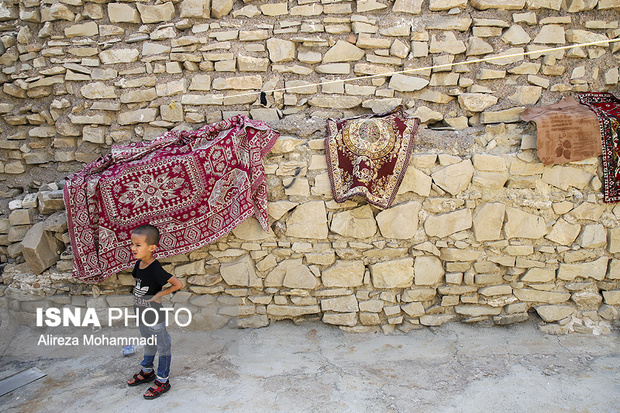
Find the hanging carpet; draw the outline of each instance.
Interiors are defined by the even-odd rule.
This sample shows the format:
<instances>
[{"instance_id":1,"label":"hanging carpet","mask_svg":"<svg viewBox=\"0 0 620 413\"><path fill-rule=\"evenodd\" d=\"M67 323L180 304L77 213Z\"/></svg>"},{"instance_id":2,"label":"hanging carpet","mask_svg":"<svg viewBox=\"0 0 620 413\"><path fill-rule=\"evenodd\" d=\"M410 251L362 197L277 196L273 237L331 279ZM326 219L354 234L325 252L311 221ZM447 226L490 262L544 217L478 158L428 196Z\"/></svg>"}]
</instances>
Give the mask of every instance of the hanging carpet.
<instances>
[{"instance_id":1,"label":"hanging carpet","mask_svg":"<svg viewBox=\"0 0 620 413\"><path fill-rule=\"evenodd\" d=\"M368 202L380 208L386 209L392 204L409 163L414 137L420 120L408 117L402 106L388 113L377 115L365 115L348 118L327 120L328 134L325 141L325 151L333 197L335 201L340 203L355 195L365 196Z\"/></svg>"},{"instance_id":2,"label":"hanging carpet","mask_svg":"<svg viewBox=\"0 0 620 413\"><path fill-rule=\"evenodd\" d=\"M537 146L538 156L545 165L557 164L582 160L602 155L601 136L598 119L595 113L571 97L566 97L555 104L527 109L521 114L521 119L525 121L534 121L537 126Z\"/></svg>"},{"instance_id":3,"label":"hanging carpet","mask_svg":"<svg viewBox=\"0 0 620 413\"><path fill-rule=\"evenodd\" d=\"M112 147L111 152L68 178L64 190L64 199L67 211L70 237L74 258L73 275L86 282L95 283L132 266L130 233L134 228L147 223L157 226L162 235L155 257L160 258L189 252L221 237L253 214L265 230L268 230L267 189L262 159L271 149L279 135L262 122L254 121L243 115L238 115L226 120L191 131L170 131L152 141Z\"/></svg>"},{"instance_id":4,"label":"hanging carpet","mask_svg":"<svg viewBox=\"0 0 620 413\"><path fill-rule=\"evenodd\" d=\"M608 203L614 203L620 201L620 101L613 94L602 92L588 92L578 94L579 101L593 110L597 114L602 140L602 153L604 201Z\"/></svg>"}]
</instances>

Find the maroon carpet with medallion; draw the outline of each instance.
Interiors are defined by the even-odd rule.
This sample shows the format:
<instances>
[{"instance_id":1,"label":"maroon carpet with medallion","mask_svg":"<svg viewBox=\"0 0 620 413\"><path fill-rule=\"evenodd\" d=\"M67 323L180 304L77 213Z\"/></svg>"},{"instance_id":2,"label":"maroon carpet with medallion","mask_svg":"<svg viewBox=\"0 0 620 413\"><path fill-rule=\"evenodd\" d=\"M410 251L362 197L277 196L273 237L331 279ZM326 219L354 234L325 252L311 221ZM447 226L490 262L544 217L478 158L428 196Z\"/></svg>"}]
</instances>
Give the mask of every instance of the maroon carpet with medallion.
<instances>
[{"instance_id":1,"label":"maroon carpet with medallion","mask_svg":"<svg viewBox=\"0 0 620 413\"><path fill-rule=\"evenodd\" d=\"M420 120L407 116L402 106L382 115L366 115L340 119L327 119L328 135L325 141L325 149L329 175L334 199L340 203L355 195L364 195L369 203L384 209L392 204L407 168L413 146L414 137Z\"/></svg>"},{"instance_id":2,"label":"maroon carpet with medallion","mask_svg":"<svg viewBox=\"0 0 620 413\"><path fill-rule=\"evenodd\" d=\"M188 252L213 241L224 235L250 216L255 215L264 229L268 230L267 189L262 160L274 144L279 135L262 122L251 120L241 114L228 119L193 131L170 131L150 142L143 142L122 146L113 146L109 154L88 165L81 171L69 177L64 188L64 198L68 216L69 232L74 258L74 276L86 282L100 282L109 276L132 266L130 234L135 227L148 223L157 226L162 234L156 257L161 258Z\"/></svg>"},{"instance_id":3,"label":"maroon carpet with medallion","mask_svg":"<svg viewBox=\"0 0 620 413\"><path fill-rule=\"evenodd\" d=\"M603 154L602 158L603 164L603 171L604 201L608 203L614 203L620 201L620 100L610 93L600 92L578 93L579 101L593 110L597 115L601 132L602 140Z\"/></svg>"}]
</instances>

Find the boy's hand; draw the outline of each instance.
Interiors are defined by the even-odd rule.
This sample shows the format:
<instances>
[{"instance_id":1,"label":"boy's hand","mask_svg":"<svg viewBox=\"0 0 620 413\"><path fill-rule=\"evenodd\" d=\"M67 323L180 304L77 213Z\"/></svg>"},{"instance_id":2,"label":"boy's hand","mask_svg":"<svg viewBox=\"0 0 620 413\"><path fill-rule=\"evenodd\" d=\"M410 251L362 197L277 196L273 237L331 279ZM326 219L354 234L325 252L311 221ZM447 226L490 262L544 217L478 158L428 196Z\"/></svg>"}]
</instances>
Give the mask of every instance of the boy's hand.
<instances>
[{"instance_id":1,"label":"boy's hand","mask_svg":"<svg viewBox=\"0 0 620 413\"><path fill-rule=\"evenodd\" d=\"M157 302L155 303L161 304L162 300L161 295L160 297L157 293L154 297L146 301L149 302Z\"/></svg>"}]
</instances>

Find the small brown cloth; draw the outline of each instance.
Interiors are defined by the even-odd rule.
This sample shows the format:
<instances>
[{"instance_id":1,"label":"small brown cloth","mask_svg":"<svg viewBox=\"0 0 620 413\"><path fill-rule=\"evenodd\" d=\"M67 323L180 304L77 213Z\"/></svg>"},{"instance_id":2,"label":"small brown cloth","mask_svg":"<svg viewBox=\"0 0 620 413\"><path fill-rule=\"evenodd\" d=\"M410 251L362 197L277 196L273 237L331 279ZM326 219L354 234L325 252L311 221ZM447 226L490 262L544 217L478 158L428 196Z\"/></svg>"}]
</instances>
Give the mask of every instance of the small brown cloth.
<instances>
[{"instance_id":1,"label":"small brown cloth","mask_svg":"<svg viewBox=\"0 0 620 413\"><path fill-rule=\"evenodd\" d=\"M582 160L602 155L602 148L601 133L597 116L594 112L571 97L567 97L556 103L546 106L526 109L521 115L522 120L536 122L538 132L537 140L538 156L545 165L556 164Z\"/></svg>"}]
</instances>

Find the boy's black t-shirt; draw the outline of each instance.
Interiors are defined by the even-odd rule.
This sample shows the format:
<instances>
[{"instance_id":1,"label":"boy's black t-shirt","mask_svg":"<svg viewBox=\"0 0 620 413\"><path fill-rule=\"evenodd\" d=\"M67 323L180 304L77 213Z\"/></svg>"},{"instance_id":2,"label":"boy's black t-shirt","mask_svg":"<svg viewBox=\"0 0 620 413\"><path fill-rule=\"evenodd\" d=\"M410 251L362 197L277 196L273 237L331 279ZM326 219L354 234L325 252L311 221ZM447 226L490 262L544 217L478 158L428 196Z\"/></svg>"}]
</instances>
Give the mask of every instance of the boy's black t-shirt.
<instances>
[{"instance_id":1,"label":"boy's black t-shirt","mask_svg":"<svg viewBox=\"0 0 620 413\"><path fill-rule=\"evenodd\" d=\"M139 317L140 322L142 322L142 316L140 312L146 308L153 308L157 310L159 315L157 323L165 322L165 313L161 311L162 305L155 302L148 302L154 295L161 291L163 286L167 283L172 275L164 270L160 263L156 260L144 269L139 268L141 260L137 260L131 275L136 279L136 284L134 290L134 307ZM144 321L150 325L154 323L156 314L152 311L147 311L144 317Z\"/></svg>"}]
</instances>

